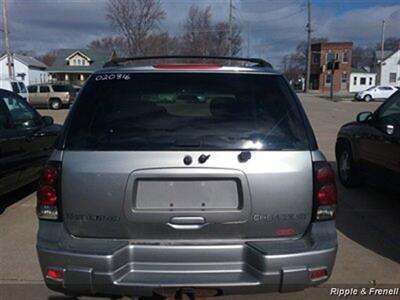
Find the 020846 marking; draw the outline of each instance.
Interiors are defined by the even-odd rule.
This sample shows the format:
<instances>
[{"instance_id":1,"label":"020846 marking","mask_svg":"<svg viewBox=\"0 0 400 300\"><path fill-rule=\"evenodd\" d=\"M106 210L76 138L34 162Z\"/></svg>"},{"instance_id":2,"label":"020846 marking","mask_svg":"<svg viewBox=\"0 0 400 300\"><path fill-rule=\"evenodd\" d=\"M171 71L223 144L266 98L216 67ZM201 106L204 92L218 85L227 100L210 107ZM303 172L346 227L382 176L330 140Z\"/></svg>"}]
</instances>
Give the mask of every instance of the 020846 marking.
<instances>
[{"instance_id":1,"label":"020846 marking","mask_svg":"<svg viewBox=\"0 0 400 300\"><path fill-rule=\"evenodd\" d=\"M129 80L131 79L130 74L115 73L117 74L111 73L113 74L101 74L96 76L95 79L97 81L118 80Z\"/></svg>"}]
</instances>

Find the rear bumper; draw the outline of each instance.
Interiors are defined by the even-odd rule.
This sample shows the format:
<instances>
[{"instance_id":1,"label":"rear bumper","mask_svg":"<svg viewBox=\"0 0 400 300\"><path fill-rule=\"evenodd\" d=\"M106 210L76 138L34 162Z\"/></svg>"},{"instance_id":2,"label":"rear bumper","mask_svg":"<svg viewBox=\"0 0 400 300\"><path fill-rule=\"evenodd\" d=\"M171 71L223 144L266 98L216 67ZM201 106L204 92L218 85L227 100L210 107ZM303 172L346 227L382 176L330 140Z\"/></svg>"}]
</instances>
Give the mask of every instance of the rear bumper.
<instances>
[{"instance_id":1,"label":"rear bumper","mask_svg":"<svg viewBox=\"0 0 400 300\"><path fill-rule=\"evenodd\" d=\"M61 224L52 223L54 228L48 227L48 222L41 221L37 247L40 264L47 286L54 290L70 294L87 295L103 295L150 296L155 290L183 288L203 288L216 290L223 294L242 294L272 292L286 292L300 290L310 286L317 285L327 280L331 273L336 254L336 234L334 222L313 223L309 232L300 239L280 242L262 241L223 244L206 244L188 245L160 244L154 245L134 244L127 241L80 239L73 238L66 234ZM64 280L56 281L45 277L49 268L64 271ZM315 281L310 278L310 271L320 268L326 268L328 276Z\"/></svg>"}]
</instances>

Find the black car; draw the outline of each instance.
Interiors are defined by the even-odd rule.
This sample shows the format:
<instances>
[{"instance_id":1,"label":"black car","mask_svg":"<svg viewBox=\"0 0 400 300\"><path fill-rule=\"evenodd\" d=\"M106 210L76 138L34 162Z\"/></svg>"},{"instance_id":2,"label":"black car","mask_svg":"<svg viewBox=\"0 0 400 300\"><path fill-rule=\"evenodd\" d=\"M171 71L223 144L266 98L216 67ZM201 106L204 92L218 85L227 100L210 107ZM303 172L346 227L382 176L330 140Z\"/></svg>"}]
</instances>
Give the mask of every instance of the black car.
<instances>
[{"instance_id":1,"label":"black car","mask_svg":"<svg viewBox=\"0 0 400 300\"><path fill-rule=\"evenodd\" d=\"M355 187L361 184L365 180L371 181L376 184L394 187L397 191L400 185L400 90L394 94L374 112L362 112L358 114L357 121L346 124L341 128L338 134L336 146L336 155L339 178L342 184L347 187Z\"/></svg>"},{"instance_id":2,"label":"black car","mask_svg":"<svg viewBox=\"0 0 400 300\"><path fill-rule=\"evenodd\" d=\"M53 118L46 116L43 117L21 97L15 93L0 89L0 196L38 179L41 169L51 152L55 140L61 129L60 125L53 124Z\"/></svg>"}]
</instances>

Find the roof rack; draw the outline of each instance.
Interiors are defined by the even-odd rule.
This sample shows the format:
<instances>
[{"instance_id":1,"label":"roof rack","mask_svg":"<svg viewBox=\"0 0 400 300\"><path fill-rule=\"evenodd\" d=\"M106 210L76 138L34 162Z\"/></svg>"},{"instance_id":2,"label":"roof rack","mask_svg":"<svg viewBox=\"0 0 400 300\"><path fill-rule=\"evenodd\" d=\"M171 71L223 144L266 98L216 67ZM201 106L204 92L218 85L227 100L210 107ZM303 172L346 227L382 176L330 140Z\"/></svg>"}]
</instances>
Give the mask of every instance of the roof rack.
<instances>
[{"instance_id":1,"label":"roof rack","mask_svg":"<svg viewBox=\"0 0 400 300\"><path fill-rule=\"evenodd\" d=\"M147 60L160 59L212 59L221 60L240 61L254 63L256 68L257 67L273 68L271 64L263 59L257 58L230 57L222 56L210 56L188 55L174 55L170 56L154 56L132 57L128 57L114 58L109 61L102 66L104 67L121 66L121 64L126 62L133 61Z\"/></svg>"}]
</instances>

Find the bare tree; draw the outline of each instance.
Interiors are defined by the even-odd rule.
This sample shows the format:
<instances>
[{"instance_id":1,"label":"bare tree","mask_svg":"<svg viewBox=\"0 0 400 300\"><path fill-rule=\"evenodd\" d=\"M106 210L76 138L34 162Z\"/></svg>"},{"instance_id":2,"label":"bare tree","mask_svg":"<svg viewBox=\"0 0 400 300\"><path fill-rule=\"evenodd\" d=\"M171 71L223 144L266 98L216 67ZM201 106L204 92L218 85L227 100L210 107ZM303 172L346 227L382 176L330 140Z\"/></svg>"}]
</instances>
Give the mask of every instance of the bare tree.
<instances>
[{"instance_id":1,"label":"bare tree","mask_svg":"<svg viewBox=\"0 0 400 300\"><path fill-rule=\"evenodd\" d=\"M54 62L57 56L58 52L58 50L50 50L50 51L39 57L37 57L38 59L48 66L51 66Z\"/></svg>"},{"instance_id":2,"label":"bare tree","mask_svg":"<svg viewBox=\"0 0 400 300\"><path fill-rule=\"evenodd\" d=\"M400 38L398 37L389 37L385 39L385 41L384 46L386 51L395 51L399 49L400 49ZM378 43L376 45L376 50L380 50L382 44Z\"/></svg>"},{"instance_id":3,"label":"bare tree","mask_svg":"<svg viewBox=\"0 0 400 300\"><path fill-rule=\"evenodd\" d=\"M183 26L184 33L182 37L182 50L183 54L198 55L209 55L211 51L211 47L213 39L213 30L211 22L211 7L209 6L203 9L202 9L194 5L190 7L188 14Z\"/></svg>"},{"instance_id":4,"label":"bare tree","mask_svg":"<svg viewBox=\"0 0 400 300\"><path fill-rule=\"evenodd\" d=\"M307 55L307 41L301 41L296 47L295 53L288 54L283 57L281 61L281 67L282 71L288 79L294 80L299 78L300 76L304 76L305 72L306 61ZM321 37L323 38L313 38L312 43L328 42L328 38Z\"/></svg>"},{"instance_id":5,"label":"bare tree","mask_svg":"<svg viewBox=\"0 0 400 300\"><path fill-rule=\"evenodd\" d=\"M150 35L146 40L144 46L146 50L146 54L151 55L172 55L180 53L180 45L178 37L172 37L166 32L162 32L162 33Z\"/></svg>"},{"instance_id":6,"label":"bare tree","mask_svg":"<svg viewBox=\"0 0 400 300\"><path fill-rule=\"evenodd\" d=\"M230 41L229 30L229 22L219 22L214 26L213 41L213 55L227 56L231 55L235 56L239 54L242 48L242 42L243 42L241 34L241 29L236 23L232 27L232 46L231 53L229 53L229 45Z\"/></svg>"},{"instance_id":7,"label":"bare tree","mask_svg":"<svg viewBox=\"0 0 400 300\"><path fill-rule=\"evenodd\" d=\"M357 46L353 48L352 53L352 58L351 63L352 61L352 67L358 68L365 67L371 67L374 63L374 53L375 51L373 47L365 47Z\"/></svg>"},{"instance_id":8,"label":"bare tree","mask_svg":"<svg viewBox=\"0 0 400 300\"><path fill-rule=\"evenodd\" d=\"M111 25L124 37L127 45L127 50L129 55L145 55L146 49L144 46L148 37L159 29L160 22L165 18L166 14L162 7L160 0L109 0L107 7L107 18L111 21Z\"/></svg>"},{"instance_id":9,"label":"bare tree","mask_svg":"<svg viewBox=\"0 0 400 300\"><path fill-rule=\"evenodd\" d=\"M202 9L197 6L193 5L190 9L187 17L182 28L184 33L181 39L182 51L185 54L200 55L229 55L229 46L230 40L229 31L229 24L226 22L220 22L213 25L212 18L211 6L208 6ZM242 43L241 30L236 23L232 28L232 52L234 56L240 52Z\"/></svg>"},{"instance_id":10,"label":"bare tree","mask_svg":"<svg viewBox=\"0 0 400 300\"><path fill-rule=\"evenodd\" d=\"M128 54L128 52L124 38L119 36L107 36L109 37L105 37L91 41L88 46L88 48L92 49L113 50L119 55L124 55Z\"/></svg>"}]
</instances>

